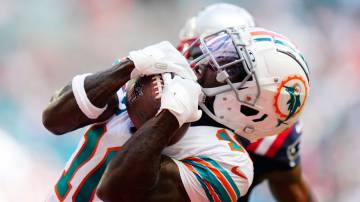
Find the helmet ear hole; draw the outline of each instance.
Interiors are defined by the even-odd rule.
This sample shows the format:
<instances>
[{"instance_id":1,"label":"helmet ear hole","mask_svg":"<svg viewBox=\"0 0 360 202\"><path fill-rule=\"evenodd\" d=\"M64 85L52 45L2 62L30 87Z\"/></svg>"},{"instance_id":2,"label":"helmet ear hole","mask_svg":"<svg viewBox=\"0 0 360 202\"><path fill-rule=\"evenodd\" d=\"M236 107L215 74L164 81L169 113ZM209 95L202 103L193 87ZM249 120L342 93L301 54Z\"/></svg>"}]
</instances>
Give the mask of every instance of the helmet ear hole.
<instances>
[{"instance_id":1,"label":"helmet ear hole","mask_svg":"<svg viewBox=\"0 0 360 202\"><path fill-rule=\"evenodd\" d=\"M253 116L258 114L259 112L259 111L253 108L249 107L245 105L241 105L240 110L240 112L246 116Z\"/></svg>"}]
</instances>

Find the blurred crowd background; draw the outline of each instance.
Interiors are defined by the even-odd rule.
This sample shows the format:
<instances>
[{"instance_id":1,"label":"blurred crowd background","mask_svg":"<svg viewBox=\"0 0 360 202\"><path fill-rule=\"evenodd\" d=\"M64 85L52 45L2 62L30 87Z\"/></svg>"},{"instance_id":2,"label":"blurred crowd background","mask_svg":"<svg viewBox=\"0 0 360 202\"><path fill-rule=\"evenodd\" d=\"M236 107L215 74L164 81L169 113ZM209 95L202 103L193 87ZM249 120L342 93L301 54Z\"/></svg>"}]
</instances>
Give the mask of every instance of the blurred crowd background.
<instances>
[{"instance_id":1,"label":"blurred crowd background","mask_svg":"<svg viewBox=\"0 0 360 202\"><path fill-rule=\"evenodd\" d=\"M41 114L53 92L68 83L75 74L98 71L110 67L114 60L126 56L130 50L138 49L163 40L168 40L176 46L179 31L186 19L194 15L203 7L220 1L208 0L49 0L0 0L0 188L0 202L43 201L58 179L67 160L77 145L83 129L58 137L51 134L42 126ZM314 190L319 201L336 202L353 202L360 201L360 136L360 47L360 0L246 0L234 1L227 2L242 6L251 12L259 25L286 35L304 52L311 69L311 97L303 114L304 128L301 147L302 160L306 177ZM269 197L269 190L263 185L254 192L252 202L272 201Z\"/></svg>"}]
</instances>

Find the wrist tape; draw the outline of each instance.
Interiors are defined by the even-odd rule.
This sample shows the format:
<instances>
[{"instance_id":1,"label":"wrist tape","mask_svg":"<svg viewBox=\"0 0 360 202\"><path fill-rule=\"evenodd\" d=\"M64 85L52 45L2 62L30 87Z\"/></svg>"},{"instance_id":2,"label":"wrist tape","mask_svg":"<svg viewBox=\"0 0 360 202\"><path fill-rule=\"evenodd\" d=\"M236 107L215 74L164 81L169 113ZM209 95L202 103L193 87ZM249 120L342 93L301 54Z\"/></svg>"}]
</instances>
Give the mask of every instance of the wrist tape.
<instances>
[{"instance_id":1,"label":"wrist tape","mask_svg":"<svg viewBox=\"0 0 360 202\"><path fill-rule=\"evenodd\" d=\"M77 103L82 112L90 119L96 119L106 110L107 106L106 104L103 108L101 108L97 107L92 104L88 98L85 90L84 83L86 77L90 75L91 75L91 73L87 73L87 74L78 75L73 78L72 81L72 90Z\"/></svg>"}]
</instances>

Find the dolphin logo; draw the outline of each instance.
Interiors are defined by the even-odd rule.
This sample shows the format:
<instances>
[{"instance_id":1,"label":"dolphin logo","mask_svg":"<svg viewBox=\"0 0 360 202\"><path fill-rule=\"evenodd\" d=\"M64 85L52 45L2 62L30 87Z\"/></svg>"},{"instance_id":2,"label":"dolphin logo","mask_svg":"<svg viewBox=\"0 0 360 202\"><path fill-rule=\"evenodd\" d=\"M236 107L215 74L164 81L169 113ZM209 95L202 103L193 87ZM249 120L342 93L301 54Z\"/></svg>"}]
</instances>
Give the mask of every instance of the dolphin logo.
<instances>
[{"instance_id":1,"label":"dolphin logo","mask_svg":"<svg viewBox=\"0 0 360 202\"><path fill-rule=\"evenodd\" d=\"M295 114L297 110L301 105L299 89L299 86L295 85L292 87L284 86L287 93L288 92L290 96L290 98L287 102L288 108L289 113L287 117L284 121L286 121L290 118Z\"/></svg>"},{"instance_id":2,"label":"dolphin logo","mask_svg":"<svg viewBox=\"0 0 360 202\"><path fill-rule=\"evenodd\" d=\"M287 101L288 109L289 113L285 120L278 119L278 123L277 126L278 128L281 124L285 124L287 125L286 121L292 117L296 112L299 107L301 106L300 95L300 91L298 85L294 85L293 87L285 86L284 87L287 93L289 93L290 97L291 98Z\"/></svg>"}]
</instances>

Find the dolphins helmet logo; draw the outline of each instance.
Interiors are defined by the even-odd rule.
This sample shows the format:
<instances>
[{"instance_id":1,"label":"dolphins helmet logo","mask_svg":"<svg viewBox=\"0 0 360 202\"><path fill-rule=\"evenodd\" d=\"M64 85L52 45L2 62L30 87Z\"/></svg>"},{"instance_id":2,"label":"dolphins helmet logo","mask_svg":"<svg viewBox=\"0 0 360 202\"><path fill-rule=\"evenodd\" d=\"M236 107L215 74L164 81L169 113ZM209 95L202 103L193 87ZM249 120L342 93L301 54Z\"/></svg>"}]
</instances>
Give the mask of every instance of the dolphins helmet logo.
<instances>
[{"instance_id":1,"label":"dolphins helmet logo","mask_svg":"<svg viewBox=\"0 0 360 202\"><path fill-rule=\"evenodd\" d=\"M286 122L291 118L296 116L302 109L307 98L308 94L308 86L304 79L300 76L294 75L296 76L290 76L283 80L282 80L277 89L276 94L274 98L274 107L275 111L278 116L278 127L282 124L287 124ZM289 96L280 96L280 94L284 94L285 93Z\"/></svg>"}]
</instances>

